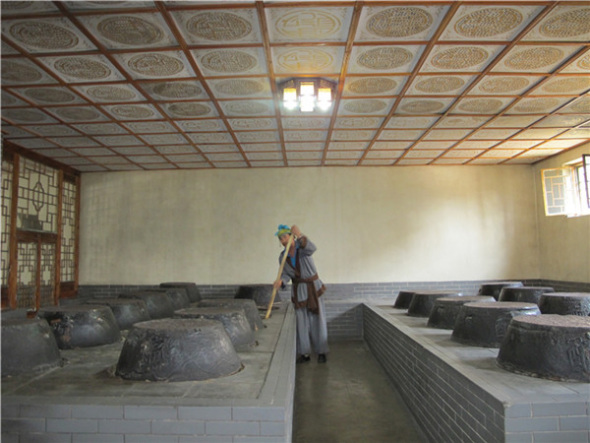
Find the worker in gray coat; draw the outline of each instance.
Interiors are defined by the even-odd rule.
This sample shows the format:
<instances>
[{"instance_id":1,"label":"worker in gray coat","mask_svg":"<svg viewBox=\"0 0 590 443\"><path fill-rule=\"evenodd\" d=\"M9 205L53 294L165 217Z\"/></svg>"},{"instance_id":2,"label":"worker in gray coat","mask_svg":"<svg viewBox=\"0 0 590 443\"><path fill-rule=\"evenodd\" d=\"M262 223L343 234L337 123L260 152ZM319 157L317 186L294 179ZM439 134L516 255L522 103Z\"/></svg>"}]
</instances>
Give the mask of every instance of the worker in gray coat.
<instances>
[{"instance_id":1,"label":"worker in gray coat","mask_svg":"<svg viewBox=\"0 0 590 443\"><path fill-rule=\"evenodd\" d=\"M316 246L294 225L290 228L286 225L279 225L276 235L283 246L287 246L291 234L296 240L291 245L286 262L281 275L273 284L276 289L283 287L290 279L292 283L292 300L296 310L297 344L297 363L309 362L312 345L320 363L326 363L328 349L326 314L322 295L326 289L318 275L312 255L316 250ZM279 256L279 263L281 263L285 252L284 250Z\"/></svg>"}]
</instances>

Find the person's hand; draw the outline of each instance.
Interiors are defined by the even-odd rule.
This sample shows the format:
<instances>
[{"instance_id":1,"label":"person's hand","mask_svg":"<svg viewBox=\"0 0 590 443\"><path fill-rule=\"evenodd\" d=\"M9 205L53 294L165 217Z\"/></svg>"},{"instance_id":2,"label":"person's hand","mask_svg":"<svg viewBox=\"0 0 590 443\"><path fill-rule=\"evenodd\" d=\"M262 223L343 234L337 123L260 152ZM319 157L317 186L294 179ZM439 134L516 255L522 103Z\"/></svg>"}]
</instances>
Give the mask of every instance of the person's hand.
<instances>
[{"instance_id":1,"label":"person's hand","mask_svg":"<svg viewBox=\"0 0 590 443\"><path fill-rule=\"evenodd\" d=\"M291 228L291 230L292 234L298 238L302 236L302 233L298 226L294 225Z\"/></svg>"},{"instance_id":2,"label":"person's hand","mask_svg":"<svg viewBox=\"0 0 590 443\"><path fill-rule=\"evenodd\" d=\"M282 285L282 281L281 279L277 279L273 284L273 288L278 290L279 289L280 289Z\"/></svg>"}]
</instances>

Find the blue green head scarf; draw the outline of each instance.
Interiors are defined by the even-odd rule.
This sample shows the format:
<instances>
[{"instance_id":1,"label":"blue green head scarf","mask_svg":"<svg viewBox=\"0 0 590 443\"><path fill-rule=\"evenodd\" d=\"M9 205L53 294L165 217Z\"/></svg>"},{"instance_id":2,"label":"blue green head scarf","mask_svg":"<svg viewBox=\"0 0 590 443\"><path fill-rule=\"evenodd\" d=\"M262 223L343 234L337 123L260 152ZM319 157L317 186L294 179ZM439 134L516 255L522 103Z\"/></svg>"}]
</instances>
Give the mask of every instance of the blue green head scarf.
<instances>
[{"instance_id":1,"label":"blue green head scarf","mask_svg":"<svg viewBox=\"0 0 590 443\"><path fill-rule=\"evenodd\" d=\"M291 234L291 228L287 225L280 224L278 227L278 231L274 234L279 238L285 234Z\"/></svg>"}]
</instances>

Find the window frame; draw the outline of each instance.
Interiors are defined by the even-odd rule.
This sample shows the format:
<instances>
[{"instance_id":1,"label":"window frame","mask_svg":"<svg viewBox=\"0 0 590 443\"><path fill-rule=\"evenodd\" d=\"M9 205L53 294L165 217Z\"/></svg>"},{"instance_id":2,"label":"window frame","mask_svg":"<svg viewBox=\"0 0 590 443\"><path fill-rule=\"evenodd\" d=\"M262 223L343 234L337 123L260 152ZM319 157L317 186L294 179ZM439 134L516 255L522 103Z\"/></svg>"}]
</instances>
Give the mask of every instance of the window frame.
<instances>
[{"instance_id":1,"label":"window frame","mask_svg":"<svg viewBox=\"0 0 590 443\"><path fill-rule=\"evenodd\" d=\"M583 154L581 158L557 168L541 169L543 191L543 195L545 211L545 216L553 216L564 215L568 217L577 217L590 215L590 154Z\"/></svg>"}]
</instances>

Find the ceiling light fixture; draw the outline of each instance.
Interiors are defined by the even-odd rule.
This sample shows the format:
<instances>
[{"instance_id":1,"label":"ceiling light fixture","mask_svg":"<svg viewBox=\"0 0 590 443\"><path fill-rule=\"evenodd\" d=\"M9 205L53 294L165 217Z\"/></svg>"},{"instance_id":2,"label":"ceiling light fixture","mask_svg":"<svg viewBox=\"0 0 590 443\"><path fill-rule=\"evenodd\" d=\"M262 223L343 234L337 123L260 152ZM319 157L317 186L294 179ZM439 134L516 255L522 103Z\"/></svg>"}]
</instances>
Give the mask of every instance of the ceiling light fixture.
<instances>
[{"instance_id":1,"label":"ceiling light fixture","mask_svg":"<svg viewBox=\"0 0 590 443\"><path fill-rule=\"evenodd\" d=\"M299 79L290 79L280 84L279 86L282 96L283 107L288 111L298 110L303 113L314 112L316 109L320 111L328 111L331 107L334 99L335 83L322 78L303 78Z\"/></svg>"}]
</instances>

